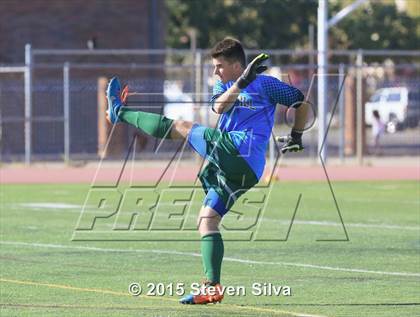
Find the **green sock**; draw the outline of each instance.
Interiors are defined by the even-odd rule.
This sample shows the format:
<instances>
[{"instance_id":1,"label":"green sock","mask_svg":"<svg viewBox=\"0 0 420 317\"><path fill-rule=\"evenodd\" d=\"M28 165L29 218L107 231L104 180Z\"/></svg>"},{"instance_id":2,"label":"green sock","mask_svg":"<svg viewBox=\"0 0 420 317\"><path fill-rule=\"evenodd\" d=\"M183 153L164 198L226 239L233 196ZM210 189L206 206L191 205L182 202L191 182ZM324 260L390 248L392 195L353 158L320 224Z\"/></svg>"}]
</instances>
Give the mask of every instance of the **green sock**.
<instances>
[{"instance_id":1,"label":"green sock","mask_svg":"<svg viewBox=\"0 0 420 317\"><path fill-rule=\"evenodd\" d=\"M118 116L121 121L128 123L142 130L146 133L152 136L159 138L164 138L171 139L171 129L173 122L173 120L158 114L139 111L135 111L128 109L122 108L119 112Z\"/></svg>"},{"instance_id":2,"label":"green sock","mask_svg":"<svg viewBox=\"0 0 420 317\"><path fill-rule=\"evenodd\" d=\"M201 251L204 269L207 279L213 283L220 283L220 280L222 261L224 253L224 246L222 238L220 233L213 233L203 236L201 239Z\"/></svg>"}]
</instances>

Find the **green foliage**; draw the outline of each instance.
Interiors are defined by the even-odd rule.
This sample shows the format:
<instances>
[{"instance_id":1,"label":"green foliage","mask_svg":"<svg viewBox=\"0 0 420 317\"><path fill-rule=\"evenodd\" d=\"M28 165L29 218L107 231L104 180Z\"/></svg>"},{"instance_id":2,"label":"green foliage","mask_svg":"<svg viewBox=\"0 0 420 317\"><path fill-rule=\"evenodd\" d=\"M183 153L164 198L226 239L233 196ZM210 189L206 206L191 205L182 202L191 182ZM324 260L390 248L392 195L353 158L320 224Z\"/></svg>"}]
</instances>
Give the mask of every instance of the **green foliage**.
<instances>
[{"instance_id":1,"label":"green foliage","mask_svg":"<svg viewBox=\"0 0 420 317\"><path fill-rule=\"evenodd\" d=\"M227 36L232 36L240 39L247 48L280 48L303 47L308 41L308 25L316 22L316 14L317 2L300 0L247 0L243 1L235 0L224 0L204 1L166 0L169 19L167 33L167 45L171 47L184 48L189 47L188 28L194 28L198 31L197 38L197 46L201 48L208 48L218 41Z\"/></svg>"},{"instance_id":2,"label":"green foliage","mask_svg":"<svg viewBox=\"0 0 420 317\"><path fill-rule=\"evenodd\" d=\"M420 1L416 0L406 0L405 4L406 6L406 10L408 15L414 17L420 17Z\"/></svg>"},{"instance_id":3,"label":"green foliage","mask_svg":"<svg viewBox=\"0 0 420 317\"><path fill-rule=\"evenodd\" d=\"M420 21L418 17L411 17L405 12L399 12L395 5L372 1L356 10L346 17L330 30L331 38L330 46L333 48L350 49L356 49L360 48L367 49L419 49L420 30L417 26ZM329 7L333 15L342 8L342 4L338 3Z\"/></svg>"},{"instance_id":4,"label":"green foliage","mask_svg":"<svg viewBox=\"0 0 420 317\"><path fill-rule=\"evenodd\" d=\"M217 0L209 1L187 0L165 0L168 12L167 35L166 42L169 47L180 48L188 48L190 44L188 30L192 28L197 29L197 47L202 48L208 48L221 39L227 36L232 36L241 40L247 48L308 48L308 28L310 24L316 25L318 0ZM420 17L409 12L416 4L410 1L406 12L399 12L394 1L371 1L356 10L346 17L330 30L330 47L334 49L418 49L420 37ZM330 1L330 17L353 1Z\"/></svg>"}]
</instances>

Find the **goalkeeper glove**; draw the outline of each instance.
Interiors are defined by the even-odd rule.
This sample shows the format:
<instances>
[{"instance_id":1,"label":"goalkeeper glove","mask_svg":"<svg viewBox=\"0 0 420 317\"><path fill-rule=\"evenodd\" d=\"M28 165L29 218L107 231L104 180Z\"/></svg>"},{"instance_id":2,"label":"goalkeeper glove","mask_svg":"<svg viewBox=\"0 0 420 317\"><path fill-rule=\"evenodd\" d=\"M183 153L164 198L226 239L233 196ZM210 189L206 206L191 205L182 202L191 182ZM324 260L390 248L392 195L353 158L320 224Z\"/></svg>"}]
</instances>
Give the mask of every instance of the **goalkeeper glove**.
<instances>
[{"instance_id":1,"label":"goalkeeper glove","mask_svg":"<svg viewBox=\"0 0 420 317\"><path fill-rule=\"evenodd\" d=\"M236 82L238 88L243 89L247 87L252 81L256 79L256 75L261 73L267 70L267 66L261 65L261 63L269 58L269 55L265 54L266 53L261 53L255 58L250 62L242 74L238 79Z\"/></svg>"},{"instance_id":2,"label":"goalkeeper glove","mask_svg":"<svg viewBox=\"0 0 420 317\"><path fill-rule=\"evenodd\" d=\"M281 153L284 154L288 151L290 152L294 152L303 151L304 148L302 144L302 133L294 130L291 130L291 135L284 137L276 137L276 141L281 142L285 142L287 143L283 145L281 149Z\"/></svg>"}]
</instances>

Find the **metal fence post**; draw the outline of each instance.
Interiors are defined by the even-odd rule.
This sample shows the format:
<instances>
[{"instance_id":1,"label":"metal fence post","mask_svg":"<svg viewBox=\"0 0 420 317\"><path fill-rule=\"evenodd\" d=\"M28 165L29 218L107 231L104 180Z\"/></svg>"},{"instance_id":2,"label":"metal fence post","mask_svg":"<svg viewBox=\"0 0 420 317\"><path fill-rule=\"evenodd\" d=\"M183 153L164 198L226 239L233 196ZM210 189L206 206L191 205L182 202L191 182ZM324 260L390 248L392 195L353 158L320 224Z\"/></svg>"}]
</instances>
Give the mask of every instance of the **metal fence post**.
<instances>
[{"instance_id":1,"label":"metal fence post","mask_svg":"<svg viewBox=\"0 0 420 317\"><path fill-rule=\"evenodd\" d=\"M63 66L63 102L64 124L64 161L67 163L70 159L70 62L65 62Z\"/></svg>"},{"instance_id":2,"label":"metal fence post","mask_svg":"<svg viewBox=\"0 0 420 317\"><path fill-rule=\"evenodd\" d=\"M196 29L192 28L188 30L188 35L190 39L190 43L191 61L191 92L195 92L195 80L196 76L195 71L196 71L195 66L196 66L197 38L197 34ZM196 100L195 96L193 100Z\"/></svg>"},{"instance_id":3,"label":"metal fence post","mask_svg":"<svg viewBox=\"0 0 420 317\"><path fill-rule=\"evenodd\" d=\"M362 70L363 64L363 52L360 48L357 53L356 64L357 71L356 82L356 143L356 152L357 160L359 165L363 165L363 130L364 118L362 100L363 89L362 84L363 68Z\"/></svg>"},{"instance_id":4,"label":"metal fence post","mask_svg":"<svg viewBox=\"0 0 420 317\"><path fill-rule=\"evenodd\" d=\"M203 71L202 88L203 98L201 99L207 103L202 103L205 107L204 115L205 114L204 122L207 127L210 127L210 112L211 110L208 103L209 99L208 92L208 85L209 69L207 65L203 64L202 67Z\"/></svg>"},{"instance_id":5,"label":"metal fence post","mask_svg":"<svg viewBox=\"0 0 420 317\"><path fill-rule=\"evenodd\" d=\"M276 163L275 156L275 146L274 142L275 142L273 133L272 132L269 141L269 158L270 164L269 162L270 170L274 172L275 168L275 161ZM273 176L274 178L274 173Z\"/></svg>"},{"instance_id":6,"label":"metal fence post","mask_svg":"<svg viewBox=\"0 0 420 317\"><path fill-rule=\"evenodd\" d=\"M339 158L341 163L345 162L344 161L344 156L345 136L345 117L344 113L345 97L344 90L342 89L345 89L344 83L345 77L345 68L344 64L340 63L339 65L338 88L340 90L339 103L339 124L340 128L339 135Z\"/></svg>"},{"instance_id":7,"label":"metal fence post","mask_svg":"<svg viewBox=\"0 0 420 317\"><path fill-rule=\"evenodd\" d=\"M327 24L328 18L328 0L319 0L318 15L318 68L318 88L317 86L318 98L318 153L320 160L326 163L327 157L327 135L326 137L327 127L328 101L328 33L328 28Z\"/></svg>"},{"instance_id":8,"label":"metal fence post","mask_svg":"<svg viewBox=\"0 0 420 317\"><path fill-rule=\"evenodd\" d=\"M32 148L31 136L32 124L32 67L33 57L32 53L31 44L25 44L25 73L24 77L25 95L25 102L24 125L24 132L25 154L25 164L31 164Z\"/></svg>"},{"instance_id":9,"label":"metal fence post","mask_svg":"<svg viewBox=\"0 0 420 317\"><path fill-rule=\"evenodd\" d=\"M196 51L195 54L194 63L195 81L193 86L194 88L194 95L195 95L193 99L196 104L194 104L194 108L195 112L194 117L197 120L201 119L200 118L200 112L202 104L202 96L201 91L202 87L201 83L202 73L202 56L200 51Z\"/></svg>"}]
</instances>

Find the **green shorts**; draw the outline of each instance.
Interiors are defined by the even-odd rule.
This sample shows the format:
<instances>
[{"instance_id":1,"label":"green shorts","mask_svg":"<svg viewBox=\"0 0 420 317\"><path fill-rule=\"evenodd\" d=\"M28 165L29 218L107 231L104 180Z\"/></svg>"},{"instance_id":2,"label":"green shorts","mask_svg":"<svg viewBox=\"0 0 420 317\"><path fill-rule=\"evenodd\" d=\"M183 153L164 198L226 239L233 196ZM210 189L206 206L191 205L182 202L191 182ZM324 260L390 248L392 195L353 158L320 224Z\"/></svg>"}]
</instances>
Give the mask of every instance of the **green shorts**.
<instances>
[{"instance_id":1,"label":"green shorts","mask_svg":"<svg viewBox=\"0 0 420 317\"><path fill-rule=\"evenodd\" d=\"M206 195L204 205L211 207L215 210L222 216L229 210L237 199L248 190L257 184L258 180L254 172L245 160L239 153L228 132L222 131L219 129L209 128L199 125L194 125L188 137L188 141L192 148L204 158L209 161L204 169L200 172L199 177Z\"/></svg>"}]
</instances>

